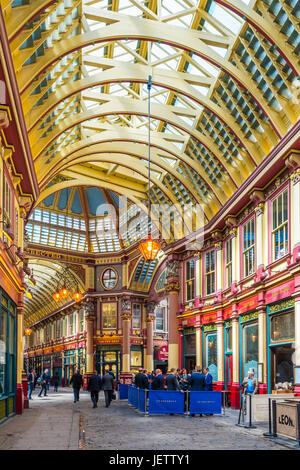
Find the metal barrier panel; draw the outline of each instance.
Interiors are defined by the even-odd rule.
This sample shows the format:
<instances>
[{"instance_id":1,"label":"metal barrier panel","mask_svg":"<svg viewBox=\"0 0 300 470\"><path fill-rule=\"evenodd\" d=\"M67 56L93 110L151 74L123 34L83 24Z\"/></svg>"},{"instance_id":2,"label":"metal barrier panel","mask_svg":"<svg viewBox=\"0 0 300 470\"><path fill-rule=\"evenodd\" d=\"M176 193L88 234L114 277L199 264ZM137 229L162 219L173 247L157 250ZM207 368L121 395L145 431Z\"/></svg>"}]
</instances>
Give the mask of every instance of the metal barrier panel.
<instances>
[{"instance_id":1,"label":"metal barrier panel","mask_svg":"<svg viewBox=\"0 0 300 470\"><path fill-rule=\"evenodd\" d=\"M149 393L149 411L148 409L149 414L184 414L184 394L178 391L157 391L151 390Z\"/></svg>"},{"instance_id":2,"label":"metal barrier panel","mask_svg":"<svg viewBox=\"0 0 300 470\"><path fill-rule=\"evenodd\" d=\"M206 392L190 391L190 403L189 410L191 414L222 414L222 392Z\"/></svg>"},{"instance_id":3,"label":"metal barrier panel","mask_svg":"<svg viewBox=\"0 0 300 470\"><path fill-rule=\"evenodd\" d=\"M145 412L145 408L146 394L147 393L145 389L139 389L139 407L138 409L143 412Z\"/></svg>"},{"instance_id":4,"label":"metal barrier panel","mask_svg":"<svg viewBox=\"0 0 300 470\"><path fill-rule=\"evenodd\" d=\"M135 387L133 387L133 398L132 403L134 407L138 408L138 389Z\"/></svg>"},{"instance_id":5,"label":"metal barrier panel","mask_svg":"<svg viewBox=\"0 0 300 470\"><path fill-rule=\"evenodd\" d=\"M120 384L119 385L119 400L129 399L129 387L128 385Z\"/></svg>"},{"instance_id":6,"label":"metal barrier panel","mask_svg":"<svg viewBox=\"0 0 300 470\"><path fill-rule=\"evenodd\" d=\"M129 386L128 391L128 401L130 405L133 405L133 387L131 386Z\"/></svg>"}]
</instances>

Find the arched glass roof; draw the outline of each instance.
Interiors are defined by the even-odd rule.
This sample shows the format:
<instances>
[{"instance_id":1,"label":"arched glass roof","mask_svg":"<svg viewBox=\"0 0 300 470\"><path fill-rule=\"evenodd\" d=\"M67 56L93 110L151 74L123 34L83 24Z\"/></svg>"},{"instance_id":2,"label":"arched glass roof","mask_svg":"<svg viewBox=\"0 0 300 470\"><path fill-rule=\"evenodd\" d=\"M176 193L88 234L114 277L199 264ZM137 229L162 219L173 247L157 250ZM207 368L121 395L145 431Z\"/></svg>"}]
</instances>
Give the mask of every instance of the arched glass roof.
<instances>
[{"instance_id":1,"label":"arched glass roof","mask_svg":"<svg viewBox=\"0 0 300 470\"><path fill-rule=\"evenodd\" d=\"M36 170L41 191L40 202L65 187L66 180L72 186L94 186L125 195L136 201L147 200L147 79L152 74L151 107L151 201L165 206L195 204L203 204L206 220L211 219L292 127L299 117L299 106L293 97L295 80L299 75L299 2L295 0L149 0L145 1L127 0L17 0L4 2L4 15Z\"/></svg>"}]
</instances>

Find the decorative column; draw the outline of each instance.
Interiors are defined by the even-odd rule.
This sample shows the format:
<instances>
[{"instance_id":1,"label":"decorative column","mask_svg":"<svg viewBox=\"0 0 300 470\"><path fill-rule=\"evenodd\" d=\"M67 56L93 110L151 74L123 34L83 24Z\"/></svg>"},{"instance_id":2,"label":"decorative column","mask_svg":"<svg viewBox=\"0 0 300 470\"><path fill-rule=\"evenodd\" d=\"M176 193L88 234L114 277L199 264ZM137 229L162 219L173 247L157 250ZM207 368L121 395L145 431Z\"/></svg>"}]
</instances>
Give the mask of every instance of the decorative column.
<instances>
[{"instance_id":1,"label":"decorative column","mask_svg":"<svg viewBox=\"0 0 300 470\"><path fill-rule=\"evenodd\" d=\"M175 368L176 370L179 366L179 337L177 316L179 307L179 261L174 259L172 255L166 264L166 285L165 289L168 294L169 316L169 344L168 369Z\"/></svg>"},{"instance_id":2,"label":"decorative column","mask_svg":"<svg viewBox=\"0 0 300 470\"><path fill-rule=\"evenodd\" d=\"M291 236L293 245L292 246L293 259L293 263L300 262L300 229L299 218L300 196L300 168L297 168L291 176L291 210L292 214L291 219ZM292 157L294 158L298 157L297 163L300 164L300 154Z\"/></svg>"},{"instance_id":3,"label":"decorative column","mask_svg":"<svg viewBox=\"0 0 300 470\"><path fill-rule=\"evenodd\" d=\"M222 241L218 241L215 245L216 255L216 301L222 301L223 280L223 245Z\"/></svg>"},{"instance_id":4,"label":"decorative column","mask_svg":"<svg viewBox=\"0 0 300 470\"><path fill-rule=\"evenodd\" d=\"M88 384L88 380L91 375L93 375L94 369L94 321L96 317L95 312L95 302L91 299L87 299L87 302L85 306L86 314L86 327L87 331L86 344L87 355L86 356L86 372L84 376L84 389L86 389Z\"/></svg>"},{"instance_id":5,"label":"decorative column","mask_svg":"<svg viewBox=\"0 0 300 470\"><path fill-rule=\"evenodd\" d=\"M203 325L200 324L198 320L198 322L195 326L196 332L196 367L204 368L203 367Z\"/></svg>"},{"instance_id":6,"label":"decorative column","mask_svg":"<svg viewBox=\"0 0 300 470\"><path fill-rule=\"evenodd\" d=\"M153 338L154 328L155 314L154 312L157 305L157 302L147 302L146 307L146 311L147 315L146 319L147 327L147 336L146 361L146 367L149 372L153 371L154 369L153 354Z\"/></svg>"},{"instance_id":7,"label":"decorative column","mask_svg":"<svg viewBox=\"0 0 300 470\"><path fill-rule=\"evenodd\" d=\"M231 407L235 409L239 409L240 405L239 378L239 318L237 310L237 306L235 303L232 308L233 313L232 314L232 365L233 369L232 374L231 397Z\"/></svg>"},{"instance_id":8,"label":"decorative column","mask_svg":"<svg viewBox=\"0 0 300 470\"><path fill-rule=\"evenodd\" d=\"M266 307L264 304L264 292L258 295L260 296L259 303L259 307L257 307L258 315L258 362L263 364L263 374L262 381L259 385L259 394L267 393L267 343L267 320Z\"/></svg>"},{"instance_id":9,"label":"decorative column","mask_svg":"<svg viewBox=\"0 0 300 470\"><path fill-rule=\"evenodd\" d=\"M295 370L295 374L294 379L295 387L294 391L299 397L300 395L300 292L297 292L297 293L295 297ZM300 276L298 276L296 280L297 284L298 284L297 287L300 288Z\"/></svg>"},{"instance_id":10,"label":"decorative column","mask_svg":"<svg viewBox=\"0 0 300 470\"><path fill-rule=\"evenodd\" d=\"M23 314L23 301L21 301L17 309L17 374L16 397L16 413L21 415L24 411L24 405L25 397L28 403L26 388L26 384L28 393L28 383L25 384L25 378L27 380L23 370L23 362L24 340L23 333L24 335ZM24 388L23 385L23 380L24 382Z\"/></svg>"},{"instance_id":11,"label":"decorative column","mask_svg":"<svg viewBox=\"0 0 300 470\"><path fill-rule=\"evenodd\" d=\"M183 329L182 325L179 325L178 331L179 337L179 368L182 369L183 367Z\"/></svg>"},{"instance_id":12,"label":"decorative column","mask_svg":"<svg viewBox=\"0 0 300 470\"><path fill-rule=\"evenodd\" d=\"M131 365L130 337L131 322L132 318L131 307L131 303L130 298L124 297L122 300L122 310L121 314L122 326L123 339L122 344L122 374L126 374L130 373Z\"/></svg>"},{"instance_id":13,"label":"decorative column","mask_svg":"<svg viewBox=\"0 0 300 470\"><path fill-rule=\"evenodd\" d=\"M225 365L224 359L225 355L224 342L224 323L222 311L221 309L217 314L217 320L216 324L217 328L217 356L218 374L218 378L216 390L219 391L224 390L225 386L224 373L225 368L224 363Z\"/></svg>"}]
</instances>

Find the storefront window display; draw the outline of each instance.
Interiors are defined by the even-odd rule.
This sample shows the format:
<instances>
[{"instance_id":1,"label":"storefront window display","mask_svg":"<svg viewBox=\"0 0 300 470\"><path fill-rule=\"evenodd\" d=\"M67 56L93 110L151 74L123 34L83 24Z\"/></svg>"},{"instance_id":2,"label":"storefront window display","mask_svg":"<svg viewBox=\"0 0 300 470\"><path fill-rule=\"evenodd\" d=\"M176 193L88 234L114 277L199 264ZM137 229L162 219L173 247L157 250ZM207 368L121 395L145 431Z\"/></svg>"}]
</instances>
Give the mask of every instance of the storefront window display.
<instances>
[{"instance_id":1,"label":"storefront window display","mask_svg":"<svg viewBox=\"0 0 300 470\"><path fill-rule=\"evenodd\" d=\"M210 332L206 332L205 335L205 366L208 367L211 374L213 378L213 382L218 380L218 376L217 353L217 333L214 331Z\"/></svg>"},{"instance_id":2,"label":"storefront window display","mask_svg":"<svg viewBox=\"0 0 300 470\"><path fill-rule=\"evenodd\" d=\"M257 377L258 350L258 322L243 325L243 377L247 376L248 370L254 370L255 376Z\"/></svg>"},{"instance_id":3,"label":"storefront window display","mask_svg":"<svg viewBox=\"0 0 300 470\"><path fill-rule=\"evenodd\" d=\"M16 389L16 308L12 301L4 293L0 288L0 421L4 419L15 410L14 400Z\"/></svg>"},{"instance_id":4,"label":"storefront window display","mask_svg":"<svg viewBox=\"0 0 300 470\"><path fill-rule=\"evenodd\" d=\"M132 347L131 350L131 367L135 368L142 367L143 365L143 361L142 352L141 348L136 347Z\"/></svg>"},{"instance_id":5,"label":"storefront window display","mask_svg":"<svg viewBox=\"0 0 300 470\"><path fill-rule=\"evenodd\" d=\"M117 303L115 302L113 303L103 303L102 306L102 325L103 329L116 329L117 325Z\"/></svg>"},{"instance_id":6,"label":"storefront window display","mask_svg":"<svg viewBox=\"0 0 300 470\"><path fill-rule=\"evenodd\" d=\"M141 328L141 304L133 304L132 309L132 329L135 330L140 330Z\"/></svg>"},{"instance_id":7,"label":"storefront window display","mask_svg":"<svg viewBox=\"0 0 300 470\"><path fill-rule=\"evenodd\" d=\"M289 311L291 312L276 315L272 316L270 320L271 332L271 336L270 338L272 343L293 340L295 336L295 328L294 315L294 311Z\"/></svg>"}]
</instances>

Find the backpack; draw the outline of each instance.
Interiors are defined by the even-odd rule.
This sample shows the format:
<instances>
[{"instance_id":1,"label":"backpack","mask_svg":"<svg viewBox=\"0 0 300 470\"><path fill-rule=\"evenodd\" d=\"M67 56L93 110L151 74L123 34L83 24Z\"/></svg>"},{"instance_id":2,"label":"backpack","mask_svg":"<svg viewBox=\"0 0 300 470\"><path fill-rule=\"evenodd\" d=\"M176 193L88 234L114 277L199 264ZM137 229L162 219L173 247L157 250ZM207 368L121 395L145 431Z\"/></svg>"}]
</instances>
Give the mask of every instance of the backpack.
<instances>
[{"instance_id":1,"label":"backpack","mask_svg":"<svg viewBox=\"0 0 300 470\"><path fill-rule=\"evenodd\" d=\"M38 385L39 384L42 384L43 380L42 374L37 380Z\"/></svg>"}]
</instances>

